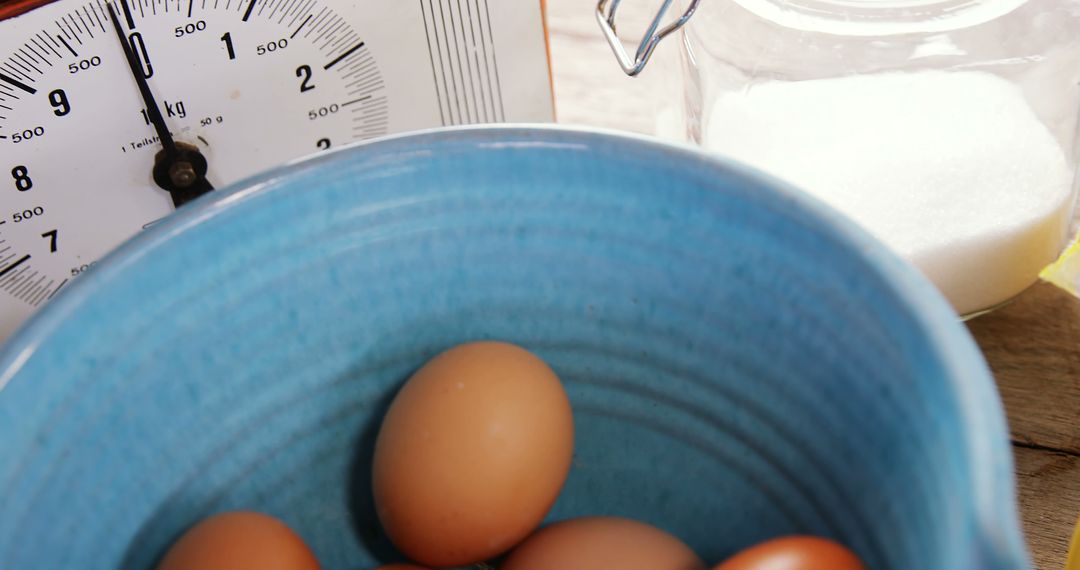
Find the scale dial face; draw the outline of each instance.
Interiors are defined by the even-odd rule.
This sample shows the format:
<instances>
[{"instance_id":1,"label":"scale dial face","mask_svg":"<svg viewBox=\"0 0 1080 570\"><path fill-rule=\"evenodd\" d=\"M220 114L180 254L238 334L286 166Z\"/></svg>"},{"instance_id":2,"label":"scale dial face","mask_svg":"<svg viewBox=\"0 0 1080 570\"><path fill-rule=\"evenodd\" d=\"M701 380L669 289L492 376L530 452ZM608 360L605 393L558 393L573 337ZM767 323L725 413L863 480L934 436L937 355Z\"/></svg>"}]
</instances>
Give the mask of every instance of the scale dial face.
<instances>
[{"instance_id":1,"label":"scale dial face","mask_svg":"<svg viewBox=\"0 0 1080 570\"><path fill-rule=\"evenodd\" d=\"M141 72L172 138L196 149L207 161L206 181L218 188L298 157L385 134L444 125L512 120L543 121L553 118L540 14L513 14L491 2L468 0L447 9L445 2L390 3L374 0L116 0L110 3L120 34L105 0L60 0L0 22L0 342L28 316L120 243L175 210L172 195L153 181L153 165L163 146L152 124L153 114L134 77ZM517 65L499 67L498 57ZM532 95L514 98L514 89Z\"/></svg>"}]
</instances>

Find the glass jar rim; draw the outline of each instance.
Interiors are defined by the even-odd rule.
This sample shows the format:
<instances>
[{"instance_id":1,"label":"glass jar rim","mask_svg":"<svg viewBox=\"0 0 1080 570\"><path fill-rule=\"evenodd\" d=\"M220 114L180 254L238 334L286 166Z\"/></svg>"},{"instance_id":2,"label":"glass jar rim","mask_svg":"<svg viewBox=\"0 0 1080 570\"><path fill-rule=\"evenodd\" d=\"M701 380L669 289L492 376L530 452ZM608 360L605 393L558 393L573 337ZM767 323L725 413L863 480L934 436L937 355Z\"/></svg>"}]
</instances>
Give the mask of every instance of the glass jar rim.
<instances>
[{"instance_id":1,"label":"glass jar rim","mask_svg":"<svg viewBox=\"0 0 1080 570\"><path fill-rule=\"evenodd\" d=\"M937 33L972 27L998 18L1022 6L1028 0L734 0L741 6L758 17L785 27L805 31L848 36L881 36L916 33Z\"/></svg>"}]
</instances>

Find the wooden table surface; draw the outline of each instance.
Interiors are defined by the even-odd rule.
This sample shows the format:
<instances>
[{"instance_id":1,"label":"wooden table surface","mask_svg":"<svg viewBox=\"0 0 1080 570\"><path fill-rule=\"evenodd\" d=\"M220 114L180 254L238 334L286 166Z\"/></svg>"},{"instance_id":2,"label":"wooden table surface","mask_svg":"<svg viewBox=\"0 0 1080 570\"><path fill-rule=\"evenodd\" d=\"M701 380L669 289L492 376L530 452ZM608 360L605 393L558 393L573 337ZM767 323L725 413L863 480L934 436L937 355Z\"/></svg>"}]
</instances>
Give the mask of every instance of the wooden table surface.
<instances>
[{"instance_id":1,"label":"wooden table surface","mask_svg":"<svg viewBox=\"0 0 1080 570\"><path fill-rule=\"evenodd\" d=\"M968 323L995 374L1008 414L1014 445L1022 519L1034 561L1038 570L1061 570L1064 566L1069 539L1080 512L1080 301L1046 284L1035 285L1006 307ZM560 123L583 124L654 134L657 107L665 98L680 97L682 88L665 73L662 66L677 64L674 41L660 46L657 60L636 80L623 75L593 20L594 0L548 0L548 15L557 106ZM659 4L653 1L630 1L623 6L623 31L629 38L641 25L649 7Z\"/></svg>"}]
</instances>

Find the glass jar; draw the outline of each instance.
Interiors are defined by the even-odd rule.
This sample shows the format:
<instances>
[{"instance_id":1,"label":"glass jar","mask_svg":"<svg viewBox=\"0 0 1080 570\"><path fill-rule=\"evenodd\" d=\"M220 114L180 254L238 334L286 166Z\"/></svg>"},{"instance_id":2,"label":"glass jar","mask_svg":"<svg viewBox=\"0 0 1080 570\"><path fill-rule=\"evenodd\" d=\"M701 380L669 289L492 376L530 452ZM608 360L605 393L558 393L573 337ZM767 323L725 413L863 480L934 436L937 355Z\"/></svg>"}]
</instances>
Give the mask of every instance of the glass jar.
<instances>
[{"instance_id":1,"label":"glass jar","mask_svg":"<svg viewBox=\"0 0 1080 570\"><path fill-rule=\"evenodd\" d=\"M681 16L665 28L655 24L633 58L620 53L624 69L633 74L640 72L663 37L680 29L685 91L678 120L687 138L709 149L758 167L798 186L850 216L922 270L939 287L960 314L973 315L1010 299L1035 281L1040 270L1056 258L1068 236L1075 195L1077 126L1080 107L1080 3L1069 0L683 0ZM597 14L614 47L614 6L602 0Z\"/></svg>"}]
</instances>

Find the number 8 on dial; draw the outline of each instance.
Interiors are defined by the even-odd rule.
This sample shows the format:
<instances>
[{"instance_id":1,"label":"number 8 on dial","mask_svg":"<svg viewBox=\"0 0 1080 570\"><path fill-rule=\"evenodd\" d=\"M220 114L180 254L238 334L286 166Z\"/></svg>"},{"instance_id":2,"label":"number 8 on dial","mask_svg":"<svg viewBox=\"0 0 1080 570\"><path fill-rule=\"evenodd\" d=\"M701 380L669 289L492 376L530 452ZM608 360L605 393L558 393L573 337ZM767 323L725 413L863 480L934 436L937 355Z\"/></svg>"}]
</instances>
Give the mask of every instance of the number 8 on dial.
<instances>
[{"instance_id":1,"label":"number 8 on dial","mask_svg":"<svg viewBox=\"0 0 1080 570\"><path fill-rule=\"evenodd\" d=\"M24 192L29 190L34 186L31 177L30 179L28 168L23 165L17 165L11 171L12 177L14 178L15 186L18 191Z\"/></svg>"}]
</instances>

